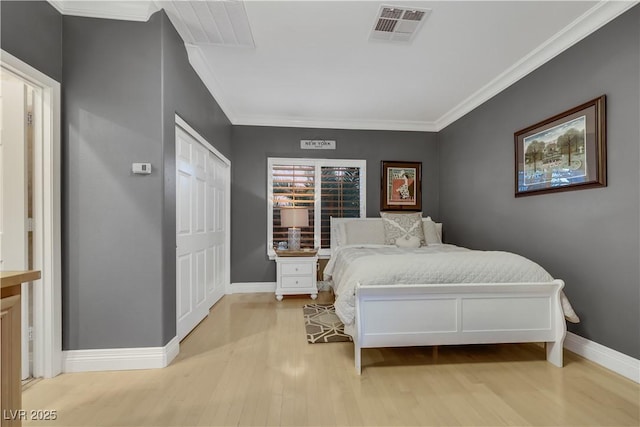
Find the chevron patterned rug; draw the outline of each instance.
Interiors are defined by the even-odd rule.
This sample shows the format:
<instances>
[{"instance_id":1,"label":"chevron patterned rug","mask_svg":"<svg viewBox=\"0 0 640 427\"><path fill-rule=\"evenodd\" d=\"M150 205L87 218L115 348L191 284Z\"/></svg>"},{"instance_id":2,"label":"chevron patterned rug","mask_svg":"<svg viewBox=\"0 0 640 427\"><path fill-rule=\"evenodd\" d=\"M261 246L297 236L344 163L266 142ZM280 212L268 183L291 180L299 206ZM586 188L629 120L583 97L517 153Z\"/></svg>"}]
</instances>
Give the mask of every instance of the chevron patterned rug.
<instances>
[{"instance_id":1,"label":"chevron patterned rug","mask_svg":"<svg viewBox=\"0 0 640 427\"><path fill-rule=\"evenodd\" d=\"M344 333L344 325L337 316L333 304L314 304L304 305L303 310L307 340L311 344L316 343L339 342L352 341L351 337Z\"/></svg>"}]
</instances>

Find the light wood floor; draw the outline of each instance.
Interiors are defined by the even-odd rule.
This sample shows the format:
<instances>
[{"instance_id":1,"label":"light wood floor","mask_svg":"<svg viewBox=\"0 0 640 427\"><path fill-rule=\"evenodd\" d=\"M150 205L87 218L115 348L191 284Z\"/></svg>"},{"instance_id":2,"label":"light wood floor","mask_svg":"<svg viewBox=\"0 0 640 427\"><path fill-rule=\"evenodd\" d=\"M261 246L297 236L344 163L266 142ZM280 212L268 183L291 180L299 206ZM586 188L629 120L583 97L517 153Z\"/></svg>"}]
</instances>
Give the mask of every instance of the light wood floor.
<instances>
[{"instance_id":1,"label":"light wood floor","mask_svg":"<svg viewBox=\"0 0 640 427\"><path fill-rule=\"evenodd\" d=\"M354 373L352 343L306 344L301 306L311 301L304 297L287 297L279 304L271 294L241 294L226 296L213 308L208 318L181 343L180 354L168 368L155 370L66 374L31 385L23 394L24 409L55 409L59 418L54 422L30 421L23 425L106 426L331 425L433 425L495 426L508 425L639 426L640 386L565 350L566 367L560 369L546 362L543 349L536 345L463 346L432 348L368 349L363 352L363 376ZM319 302L331 300L330 293L320 293Z\"/></svg>"}]
</instances>

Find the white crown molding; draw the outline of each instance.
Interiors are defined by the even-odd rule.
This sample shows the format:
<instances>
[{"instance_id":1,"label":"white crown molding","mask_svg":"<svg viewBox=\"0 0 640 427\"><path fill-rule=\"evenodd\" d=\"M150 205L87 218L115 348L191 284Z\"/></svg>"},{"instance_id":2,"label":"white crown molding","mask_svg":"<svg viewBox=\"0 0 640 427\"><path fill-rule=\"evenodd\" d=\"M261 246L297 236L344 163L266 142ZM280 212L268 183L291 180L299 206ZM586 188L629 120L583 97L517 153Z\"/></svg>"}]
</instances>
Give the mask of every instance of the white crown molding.
<instances>
[{"instance_id":1,"label":"white crown molding","mask_svg":"<svg viewBox=\"0 0 640 427\"><path fill-rule=\"evenodd\" d=\"M434 132L438 130L436 124L432 122L416 121L369 120L331 119L293 119L281 117L257 116L242 116L231 122L235 125L262 126L285 127L312 128L339 129L366 130L412 131Z\"/></svg>"},{"instance_id":2,"label":"white crown molding","mask_svg":"<svg viewBox=\"0 0 640 427\"><path fill-rule=\"evenodd\" d=\"M160 9L153 1L87 1L64 0L46 0L63 15L109 19L146 22L153 13Z\"/></svg>"},{"instance_id":3,"label":"white crown molding","mask_svg":"<svg viewBox=\"0 0 640 427\"><path fill-rule=\"evenodd\" d=\"M168 366L171 362L179 353L179 342L176 336L168 344L162 347L124 348L85 350L72 350L63 352L63 372L67 373L74 372L107 371L150 369L162 368Z\"/></svg>"},{"instance_id":4,"label":"white crown molding","mask_svg":"<svg viewBox=\"0 0 640 427\"><path fill-rule=\"evenodd\" d=\"M276 282L239 282L235 283L232 283L226 287L225 293L228 295L234 294L247 293L275 293L276 289Z\"/></svg>"},{"instance_id":5,"label":"white crown molding","mask_svg":"<svg viewBox=\"0 0 640 427\"><path fill-rule=\"evenodd\" d=\"M550 60L634 6L639 1L611 1L605 0L599 2L563 29L491 81L486 85L436 120L436 130L439 131L465 115Z\"/></svg>"},{"instance_id":6,"label":"white crown molding","mask_svg":"<svg viewBox=\"0 0 640 427\"><path fill-rule=\"evenodd\" d=\"M209 91L232 124L236 124L236 115L233 109L225 100L228 99L224 94L222 87L218 81L200 47L196 45L185 43L185 47L187 51L189 61L192 67Z\"/></svg>"},{"instance_id":7,"label":"white crown molding","mask_svg":"<svg viewBox=\"0 0 640 427\"><path fill-rule=\"evenodd\" d=\"M62 14L64 14L64 12L63 1L59 0L47 0L47 2L51 4L56 10Z\"/></svg>"},{"instance_id":8,"label":"white crown molding","mask_svg":"<svg viewBox=\"0 0 640 427\"><path fill-rule=\"evenodd\" d=\"M634 358L579 336L568 331L564 343L565 348L589 360L621 375L640 384L640 360Z\"/></svg>"}]
</instances>

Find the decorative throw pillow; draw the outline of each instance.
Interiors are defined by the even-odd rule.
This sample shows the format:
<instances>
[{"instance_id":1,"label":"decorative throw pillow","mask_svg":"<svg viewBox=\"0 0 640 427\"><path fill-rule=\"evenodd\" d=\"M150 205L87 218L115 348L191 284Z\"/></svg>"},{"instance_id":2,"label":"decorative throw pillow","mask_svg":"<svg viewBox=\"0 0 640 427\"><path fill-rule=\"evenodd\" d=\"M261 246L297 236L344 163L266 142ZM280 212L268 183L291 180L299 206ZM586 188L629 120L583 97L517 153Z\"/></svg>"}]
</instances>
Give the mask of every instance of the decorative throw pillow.
<instances>
[{"instance_id":1,"label":"decorative throw pillow","mask_svg":"<svg viewBox=\"0 0 640 427\"><path fill-rule=\"evenodd\" d=\"M406 235L405 237L400 237L396 239L395 243L397 247L404 248L417 248L421 246L421 243L419 238L415 236Z\"/></svg>"},{"instance_id":2,"label":"decorative throw pillow","mask_svg":"<svg viewBox=\"0 0 640 427\"><path fill-rule=\"evenodd\" d=\"M408 213L393 213L381 212L381 215L384 228L385 238L385 244L392 245L396 244L396 239L401 238L414 236L419 239L421 245L426 245L422 224L422 213L420 212L407 214Z\"/></svg>"}]
</instances>

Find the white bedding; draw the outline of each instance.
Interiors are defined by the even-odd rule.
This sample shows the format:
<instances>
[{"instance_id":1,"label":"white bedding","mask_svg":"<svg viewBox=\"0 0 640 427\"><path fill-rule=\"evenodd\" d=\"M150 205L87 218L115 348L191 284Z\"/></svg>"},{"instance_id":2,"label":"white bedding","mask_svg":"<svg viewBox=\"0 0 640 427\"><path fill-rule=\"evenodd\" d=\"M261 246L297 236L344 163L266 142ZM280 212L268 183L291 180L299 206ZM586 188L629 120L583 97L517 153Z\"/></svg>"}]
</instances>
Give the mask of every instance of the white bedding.
<instances>
[{"instance_id":1,"label":"white bedding","mask_svg":"<svg viewBox=\"0 0 640 427\"><path fill-rule=\"evenodd\" d=\"M440 284L463 283L519 283L550 282L554 279L549 273L536 263L523 257L512 253L496 251L477 251L447 244L441 244L415 248L400 248L395 246L377 245L347 245L336 248L324 271L325 280L331 280L336 298L335 305L336 313L345 325L345 330L350 331L353 325L355 310L355 289L358 283L365 286L399 284ZM567 320L574 322L580 321L563 293L562 304Z\"/></svg>"}]
</instances>

